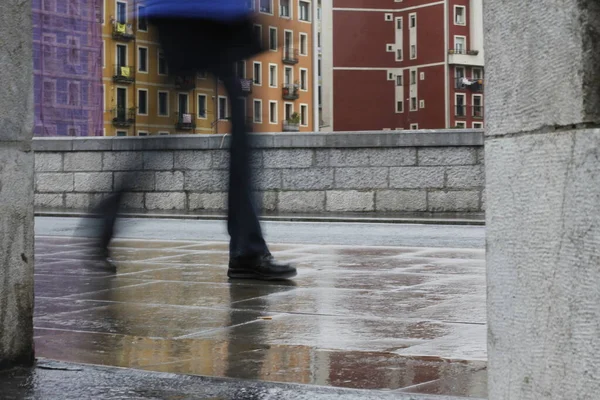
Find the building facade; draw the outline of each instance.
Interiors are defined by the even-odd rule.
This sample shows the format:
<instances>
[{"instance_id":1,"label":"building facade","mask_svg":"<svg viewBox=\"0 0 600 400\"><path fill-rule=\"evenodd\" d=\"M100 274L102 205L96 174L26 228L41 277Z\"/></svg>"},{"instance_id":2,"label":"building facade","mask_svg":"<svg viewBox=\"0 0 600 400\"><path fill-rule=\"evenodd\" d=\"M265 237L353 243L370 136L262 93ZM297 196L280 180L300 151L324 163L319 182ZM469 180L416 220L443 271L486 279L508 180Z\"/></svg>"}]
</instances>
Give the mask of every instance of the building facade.
<instances>
[{"instance_id":1,"label":"building facade","mask_svg":"<svg viewBox=\"0 0 600 400\"><path fill-rule=\"evenodd\" d=\"M326 131L463 128L482 128L484 120L484 65L482 0L333 0L322 2L320 27L321 53L321 128Z\"/></svg>"},{"instance_id":2,"label":"building facade","mask_svg":"<svg viewBox=\"0 0 600 400\"><path fill-rule=\"evenodd\" d=\"M104 135L109 136L136 136L191 133L229 133L231 128L229 119L231 101L223 87L214 77L202 74L186 77L174 77L170 76L153 27L139 15L144 6L143 1L133 0L100 0L103 50ZM236 68L245 96L236 100L244 102L248 127L255 132L307 131L315 130L314 106L314 44L313 22L316 6L311 0L248 0L248 6L256 12L255 34L260 38L266 51L254 58L239 62Z\"/></svg>"}]
</instances>

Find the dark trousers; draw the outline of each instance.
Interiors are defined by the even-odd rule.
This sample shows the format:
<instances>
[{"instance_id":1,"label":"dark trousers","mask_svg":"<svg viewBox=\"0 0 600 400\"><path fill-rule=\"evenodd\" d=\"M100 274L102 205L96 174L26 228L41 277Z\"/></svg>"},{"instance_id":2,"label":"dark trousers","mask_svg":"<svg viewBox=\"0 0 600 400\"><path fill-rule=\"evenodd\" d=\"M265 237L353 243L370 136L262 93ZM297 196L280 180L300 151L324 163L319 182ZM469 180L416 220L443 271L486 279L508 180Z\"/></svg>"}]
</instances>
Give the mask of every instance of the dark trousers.
<instances>
[{"instance_id":1,"label":"dark trousers","mask_svg":"<svg viewBox=\"0 0 600 400\"><path fill-rule=\"evenodd\" d=\"M246 126L245 111L240 100L243 95L240 82L235 74L233 66L235 62L257 54L262 50L253 33L253 25L251 20L244 20L224 23L224 22L179 18L151 19L151 24L158 30L159 38L171 76L195 76L200 71L206 71L221 79L228 93L232 119L232 130L231 137L228 206L228 232L230 236L230 257L239 257L268 255L269 251L263 236L258 216L258 209L252 188L251 152L252 148ZM112 236L112 226L121 196L119 192L112 199L105 202L101 211L108 222L104 235L105 245Z\"/></svg>"}]
</instances>

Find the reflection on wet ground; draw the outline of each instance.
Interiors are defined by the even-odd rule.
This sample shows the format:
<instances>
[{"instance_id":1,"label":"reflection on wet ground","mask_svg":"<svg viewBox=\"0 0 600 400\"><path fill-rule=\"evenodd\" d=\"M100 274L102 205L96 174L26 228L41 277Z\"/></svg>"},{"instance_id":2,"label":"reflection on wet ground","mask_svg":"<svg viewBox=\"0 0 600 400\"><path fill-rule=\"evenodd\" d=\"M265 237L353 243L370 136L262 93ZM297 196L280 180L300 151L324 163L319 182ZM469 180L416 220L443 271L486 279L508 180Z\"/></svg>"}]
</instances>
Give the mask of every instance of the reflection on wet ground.
<instances>
[{"instance_id":1,"label":"reflection on wet ground","mask_svg":"<svg viewBox=\"0 0 600 400\"><path fill-rule=\"evenodd\" d=\"M271 248L277 258L294 262L299 268L299 277L292 282L229 281L226 276L227 248L226 243L208 242L118 240L112 245L119 272L114 276L89 256L90 240L39 236L36 241L36 297L35 338L37 356L66 361L125 367L154 371L365 389L383 389L406 392L477 397L486 397L485 263L483 250L301 245L275 245Z\"/></svg>"}]
</instances>

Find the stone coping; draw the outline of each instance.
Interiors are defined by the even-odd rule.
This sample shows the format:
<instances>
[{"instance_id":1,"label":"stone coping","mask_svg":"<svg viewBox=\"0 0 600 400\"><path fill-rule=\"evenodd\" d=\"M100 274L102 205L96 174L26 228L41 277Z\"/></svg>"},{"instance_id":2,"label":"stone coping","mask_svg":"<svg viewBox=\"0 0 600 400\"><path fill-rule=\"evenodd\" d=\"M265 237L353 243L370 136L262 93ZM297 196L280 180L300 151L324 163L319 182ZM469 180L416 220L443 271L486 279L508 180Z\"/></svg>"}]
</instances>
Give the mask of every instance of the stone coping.
<instances>
[{"instance_id":1,"label":"stone coping","mask_svg":"<svg viewBox=\"0 0 600 400\"><path fill-rule=\"evenodd\" d=\"M450 129L446 130L397 131L335 132L322 133L318 132L304 133L257 133L253 134L255 148L378 148L401 147L439 147L462 146L483 146L484 142L483 130L465 129ZM162 150L186 150L217 149L229 146L230 135L207 135L190 135L151 136L139 137L38 137L33 139L33 150L39 152L84 151L111 151Z\"/></svg>"}]
</instances>

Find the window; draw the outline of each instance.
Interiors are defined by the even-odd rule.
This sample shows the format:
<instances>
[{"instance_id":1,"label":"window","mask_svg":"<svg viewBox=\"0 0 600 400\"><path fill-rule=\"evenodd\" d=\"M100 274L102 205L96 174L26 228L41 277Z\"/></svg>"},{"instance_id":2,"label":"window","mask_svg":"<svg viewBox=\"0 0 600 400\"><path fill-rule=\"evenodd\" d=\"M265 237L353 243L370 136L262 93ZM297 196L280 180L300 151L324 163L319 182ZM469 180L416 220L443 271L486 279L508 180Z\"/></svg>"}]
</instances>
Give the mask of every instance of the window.
<instances>
[{"instance_id":1,"label":"window","mask_svg":"<svg viewBox=\"0 0 600 400\"><path fill-rule=\"evenodd\" d=\"M421 109L425 108L425 100L420 100L419 103L419 108Z\"/></svg>"},{"instance_id":2,"label":"window","mask_svg":"<svg viewBox=\"0 0 600 400\"><path fill-rule=\"evenodd\" d=\"M197 75L198 79L207 79L208 76L207 71L203 70L199 71L198 70Z\"/></svg>"},{"instance_id":3,"label":"window","mask_svg":"<svg viewBox=\"0 0 600 400\"><path fill-rule=\"evenodd\" d=\"M116 134L116 136L121 137L127 136L127 132L125 131L117 131Z\"/></svg>"},{"instance_id":4,"label":"window","mask_svg":"<svg viewBox=\"0 0 600 400\"><path fill-rule=\"evenodd\" d=\"M402 113L404 112L403 101L397 101L396 104L396 112L398 113Z\"/></svg>"},{"instance_id":5,"label":"window","mask_svg":"<svg viewBox=\"0 0 600 400\"><path fill-rule=\"evenodd\" d=\"M455 53L458 54L465 54L466 52L466 38L463 36L456 36L454 37L455 45Z\"/></svg>"},{"instance_id":6,"label":"window","mask_svg":"<svg viewBox=\"0 0 600 400\"><path fill-rule=\"evenodd\" d=\"M162 131L157 133L160 135L169 135L169 132L165 131Z\"/></svg>"},{"instance_id":7,"label":"window","mask_svg":"<svg viewBox=\"0 0 600 400\"><path fill-rule=\"evenodd\" d=\"M80 130L79 127L70 126L67 128L68 132L68 136L80 136L79 134Z\"/></svg>"},{"instance_id":8,"label":"window","mask_svg":"<svg viewBox=\"0 0 600 400\"><path fill-rule=\"evenodd\" d=\"M396 61L402 61L403 59L403 53L402 48L398 48L400 49L396 49Z\"/></svg>"},{"instance_id":9,"label":"window","mask_svg":"<svg viewBox=\"0 0 600 400\"><path fill-rule=\"evenodd\" d=\"M410 18L410 28L416 28L417 24L417 18L416 14L411 14L409 18Z\"/></svg>"},{"instance_id":10,"label":"window","mask_svg":"<svg viewBox=\"0 0 600 400\"><path fill-rule=\"evenodd\" d=\"M410 83L411 85L415 85L417 82L417 71L413 70L411 71L410 72Z\"/></svg>"},{"instance_id":11,"label":"window","mask_svg":"<svg viewBox=\"0 0 600 400\"><path fill-rule=\"evenodd\" d=\"M291 67L285 67L284 72L284 84L287 85L291 85L293 82L293 68Z\"/></svg>"},{"instance_id":12,"label":"window","mask_svg":"<svg viewBox=\"0 0 600 400\"><path fill-rule=\"evenodd\" d=\"M480 95L473 95L473 117L476 118L483 118L483 97Z\"/></svg>"},{"instance_id":13,"label":"window","mask_svg":"<svg viewBox=\"0 0 600 400\"><path fill-rule=\"evenodd\" d=\"M189 108L188 106L189 102L189 98L188 94L184 93L179 93L178 96L178 112L180 116L180 117L184 114L188 114L189 112Z\"/></svg>"},{"instance_id":14,"label":"window","mask_svg":"<svg viewBox=\"0 0 600 400\"><path fill-rule=\"evenodd\" d=\"M198 100L197 102L198 106L198 110L197 115L198 113L198 118L202 118L203 119L207 118L207 96L203 94L199 94L201 95L198 95Z\"/></svg>"},{"instance_id":15,"label":"window","mask_svg":"<svg viewBox=\"0 0 600 400\"><path fill-rule=\"evenodd\" d=\"M235 66L236 70L236 76L240 79L245 79L246 77L246 64L244 60L236 62Z\"/></svg>"},{"instance_id":16,"label":"window","mask_svg":"<svg viewBox=\"0 0 600 400\"><path fill-rule=\"evenodd\" d=\"M291 0L280 0L280 16L282 17L291 18Z\"/></svg>"},{"instance_id":17,"label":"window","mask_svg":"<svg viewBox=\"0 0 600 400\"><path fill-rule=\"evenodd\" d=\"M419 129L419 125L416 123L414 123L410 125L410 129L413 130L417 130Z\"/></svg>"},{"instance_id":18,"label":"window","mask_svg":"<svg viewBox=\"0 0 600 400\"><path fill-rule=\"evenodd\" d=\"M455 6L454 10L455 14L454 24L457 25L466 25L466 8L463 6Z\"/></svg>"},{"instance_id":19,"label":"window","mask_svg":"<svg viewBox=\"0 0 600 400\"><path fill-rule=\"evenodd\" d=\"M52 80L48 80L43 82L43 100L44 104L53 104L55 103L56 93L56 81Z\"/></svg>"},{"instance_id":20,"label":"window","mask_svg":"<svg viewBox=\"0 0 600 400\"><path fill-rule=\"evenodd\" d=\"M473 74L473 78L474 80L478 80L483 78L483 73L481 69L479 68L473 68L472 72Z\"/></svg>"},{"instance_id":21,"label":"window","mask_svg":"<svg viewBox=\"0 0 600 400\"><path fill-rule=\"evenodd\" d=\"M272 87L277 87L277 64L269 64L269 86Z\"/></svg>"},{"instance_id":22,"label":"window","mask_svg":"<svg viewBox=\"0 0 600 400\"><path fill-rule=\"evenodd\" d=\"M456 94L455 100L456 108L455 112L455 116L460 117L466 117L466 108L465 95L463 94Z\"/></svg>"},{"instance_id":23,"label":"window","mask_svg":"<svg viewBox=\"0 0 600 400\"><path fill-rule=\"evenodd\" d=\"M247 4L247 8L250 10L254 11L255 9L255 0L246 0Z\"/></svg>"},{"instance_id":24,"label":"window","mask_svg":"<svg viewBox=\"0 0 600 400\"><path fill-rule=\"evenodd\" d=\"M310 12L310 3L302 0L300 0L299 3L299 20L309 22L311 17Z\"/></svg>"},{"instance_id":25,"label":"window","mask_svg":"<svg viewBox=\"0 0 600 400\"><path fill-rule=\"evenodd\" d=\"M458 121L457 120L455 127L461 129L465 129L466 127L466 122Z\"/></svg>"},{"instance_id":26,"label":"window","mask_svg":"<svg viewBox=\"0 0 600 400\"><path fill-rule=\"evenodd\" d=\"M301 104L300 107L300 115L301 119L300 122L302 126L308 126L308 105L304 104Z\"/></svg>"},{"instance_id":27,"label":"window","mask_svg":"<svg viewBox=\"0 0 600 400\"><path fill-rule=\"evenodd\" d=\"M410 100L410 111L417 111L418 109L417 98L415 97L411 97Z\"/></svg>"},{"instance_id":28,"label":"window","mask_svg":"<svg viewBox=\"0 0 600 400\"><path fill-rule=\"evenodd\" d=\"M144 131L138 131L138 136L148 136L148 132Z\"/></svg>"},{"instance_id":29,"label":"window","mask_svg":"<svg viewBox=\"0 0 600 400\"><path fill-rule=\"evenodd\" d=\"M148 48L144 47L138 47L138 71L140 72L147 73L148 71Z\"/></svg>"},{"instance_id":30,"label":"window","mask_svg":"<svg viewBox=\"0 0 600 400\"><path fill-rule=\"evenodd\" d=\"M43 9L46 11L55 12L56 10L56 4L55 0L43 0Z\"/></svg>"},{"instance_id":31,"label":"window","mask_svg":"<svg viewBox=\"0 0 600 400\"><path fill-rule=\"evenodd\" d=\"M71 37L68 37L69 50L68 53L68 58L67 60L69 65L79 65L80 63L80 44L79 39Z\"/></svg>"},{"instance_id":32,"label":"window","mask_svg":"<svg viewBox=\"0 0 600 400\"><path fill-rule=\"evenodd\" d=\"M259 86L262 85L262 64L259 62L254 62L253 69L253 80L254 84Z\"/></svg>"},{"instance_id":33,"label":"window","mask_svg":"<svg viewBox=\"0 0 600 400\"><path fill-rule=\"evenodd\" d=\"M253 103L253 112L254 110L253 121L256 123L262 123L262 102L261 100L257 100L255 99Z\"/></svg>"},{"instance_id":34,"label":"window","mask_svg":"<svg viewBox=\"0 0 600 400\"><path fill-rule=\"evenodd\" d=\"M126 118L127 96L127 89L125 88L117 88L117 97L116 102L117 114L117 118L121 119L125 119Z\"/></svg>"},{"instance_id":35,"label":"window","mask_svg":"<svg viewBox=\"0 0 600 400\"><path fill-rule=\"evenodd\" d=\"M322 72L321 67L321 59L318 59L317 66L318 64L318 75L320 78L322 74L321 70Z\"/></svg>"},{"instance_id":36,"label":"window","mask_svg":"<svg viewBox=\"0 0 600 400\"><path fill-rule=\"evenodd\" d=\"M158 74L161 75L167 75L167 67L166 60L163 53L159 51L158 56Z\"/></svg>"},{"instance_id":37,"label":"window","mask_svg":"<svg viewBox=\"0 0 600 400\"><path fill-rule=\"evenodd\" d=\"M126 24L128 20L127 15L127 3L118 1L117 4L116 17L116 21L121 24Z\"/></svg>"},{"instance_id":38,"label":"window","mask_svg":"<svg viewBox=\"0 0 600 400\"><path fill-rule=\"evenodd\" d=\"M393 21L393 14L389 13L386 13L384 16L385 21Z\"/></svg>"},{"instance_id":39,"label":"window","mask_svg":"<svg viewBox=\"0 0 600 400\"><path fill-rule=\"evenodd\" d=\"M396 77L396 86L403 86L403 75L402 73L398 75Z\"/></svg>"},{"instance_id":40,"label":"window","mask_svg":"<svg viewBox=\"0 0 600 400\"><path fill-rule=\"evenodd\" d=\"M277 41L277 28L273 27L269 27L269 50L273 51L277 51L278 44Z\"/></svg>"},{"instance_id":41,"label":"window","mask_svg":"<svg viewBox=\"0 0 600 400\"><path fill-rule=\"evenodd\" d=\"M414 44L412 44L410 48L411 50L410 58L412 59L416 59L417 58L417 54L416 45Z\"/></svg>"},{"instance_id":42,"label":"window","mask_svg":"<svg viewBox=\"0 0 600 400\"><path fill-rule=\"evenodd\" d=\"M118 67L127 66L127 56L128 50L126 45L120 45L120 44L116 46L116 63Z\"/></svg>"},{"instance_id":43,"label":"window","mask_svg":"<svg viewBox=\"0 0 600 400\"><path fill-rule=\"evenodd\" d=\"M317 41L318 47L321 47L321 32L318 32L317 35Z\"/></svg>"},{"instance_id":44,"label":"window","mask_svg":"<svg viewBox=\"0 0 600 400\"><path fill-rule=\"evenodd\" d=\"M304 91L308 91L308 70L306 69L300 69L300 89Z\"/></svg>"},{"instance_id":45,"label":"window","mask_svg":"<svg viewBox=\"0 0 600 400\"><path fill-rule=\"evenodd\" d=\"M269 122L272 124L276 124L277 122L277 102L275 101L269 101Z\"/></svg>"},{"instance_id":46,"label":"window","mask_svg":"<svg viewBox=\"0 0 600 400\"><path fill-rule=\"evenodd\" d=\"M425 80L425 72L420 72L420 80Z\"/></svg>"},{"instance_id":47,"label":"window","mask_svg":"<svg viewBox=\"0 0 600 400\"><path fill-rule=\"evenodd\" d=\"M71 105L76 106L80 104L80 87L79 83L73 82L69 82L68 87L68 104Z\"/></svg>"},{"instance_id":48,"label":"window","mask_svg":"<svg viewBox=\"0 0 600 400\"><path fill-rule=\"evenodd\" d=\"M473 129L483 129L483 123L479 122L474 122L472 126L473 126Z\"/></svg>"},{"instance_id":49,"label":"window","mask_svg":"<svg viewBox=\"0 0 600 400\"><path fill-rule=\"evenodd\" d=\"M99 0L95 5L95 17L96 21L103 24L104 26L104 9L105 5L104 4L104 0Z\"/></svg>"},{"instance_id":50,"label":"window","mask_svg":"<svg viewBox=\"0 0 600 400\"><path fill-rule=\"evenodd\" d=\"M161 116L168 116L169 114L169 110L168 106L169 100L169 92L159 91L158 94L158 115Z\"/></svg>"},{"instance_id":51,"label":"window","mask_svg":"<svg viewBox=\"0 0 600 400\"><path fill-rule=\"evenodd\" d=\"M138 92L138 115L147 115L148 113L148 91L144 89L139 89Z\"/></svg>"},{"instance_id":52,"label":"window","mask_svg":"<svg viewBox=\"0 0 600 400\"><path fill-rule=\"evenodd\" d=\"M260 6L259 11L263 13L271 14L273 13L273 9L272 0L259 0L259 2Z\"/></svg>"},{"instance_id":53,"label":"window","mask_svg":"<svg viewBox=\"0 0 600 400\"><path fill-rule=\"evenodd\" d=\"M256 38L256 40L260 45L262 47L263 40L262 35L262 26L260 25L254 25L254 34Z\"/></svg>"},{"instance_id":54,"label":"window","mask_svg":"<svg viewBox=\"0 0 600 400\"><path fill-rule=\"evenodd\" d=\"M144 32L148 31L148 23L145 11L145 6L138 6L138 30L140 31L144 31Z\"/></svg>"},{"instance_id":55,"label":"window","mask_svg":"<svg viewBox=\"0 0 600 400\"><path fill-rule=\"evenodd\" d=\"M308 55L308 35L304 33L300 33L300 54L304 56Z\"/></svg>"},{"instance_id":56,"label":"window","mask_svg":"<svg viewBox=\"0 0 600 400\"><path fill-rule=\"evenodd\" d=\"M286 121L289 121L291 119L293 112L293 103L285 103L284 106L284 117Z\"/></svg>"},{"instance_id":57,"label":"window","mask_svg":"<svg viewBox=\"0 0 600 400\"><path fill-rule=\"evenodd\" d=\"M218 103L218 116L219 120L226 120L228 116L227 107L227 98L222 96L219 96Z\"/></svg>"},{"instance_id":58,"label":"window","mask_svg":"<svg viewBox=\"0 0 600 400\"><path fill-rule=\"evenodd\" d=\"M455 87L458 89L465 89L465 85L464 84L463 79L465 76L465 68L463 67L455 67L455 75L456 83Z\"/></svg>"}]
</instances>

